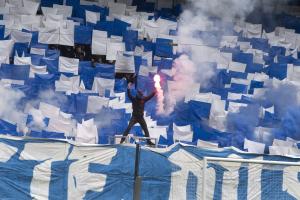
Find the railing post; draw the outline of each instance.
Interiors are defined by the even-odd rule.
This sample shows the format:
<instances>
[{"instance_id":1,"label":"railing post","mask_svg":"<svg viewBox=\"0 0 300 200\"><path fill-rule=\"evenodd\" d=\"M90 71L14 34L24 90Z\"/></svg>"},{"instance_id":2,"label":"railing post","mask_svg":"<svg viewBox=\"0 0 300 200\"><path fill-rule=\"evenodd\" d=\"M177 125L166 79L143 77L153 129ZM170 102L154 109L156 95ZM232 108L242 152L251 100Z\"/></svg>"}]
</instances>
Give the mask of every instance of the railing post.
<instances>
[{"instance_id":1,"label":"railing post","mask_svg":"<svg viewBox=\"0 0 300 200\"><path fill-rule=\"evenodd\" d=\"M139 169L140 153L140 146L139 142L136 142L136 146L135 161L134 178L134 190L133 199L136 200L140 200L141 183L141 177L139 175Z\"/></svg>"}]
</instances>

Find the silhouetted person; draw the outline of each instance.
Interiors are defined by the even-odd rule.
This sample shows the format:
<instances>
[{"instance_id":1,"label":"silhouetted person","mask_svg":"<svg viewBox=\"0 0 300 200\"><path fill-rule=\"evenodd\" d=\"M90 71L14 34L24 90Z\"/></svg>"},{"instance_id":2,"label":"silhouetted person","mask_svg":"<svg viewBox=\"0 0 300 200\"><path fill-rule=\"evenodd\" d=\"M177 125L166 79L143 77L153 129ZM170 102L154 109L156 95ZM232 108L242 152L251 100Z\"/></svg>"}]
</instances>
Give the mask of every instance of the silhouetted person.
<instances>
[{"instance_id":1,"label":"silhouetted person","mask_svg":"<svg viewBox=\"0 0 300 200\"><path fill-rule=\"evenodd\" d=\"M129 134L130 129L137 123L139 123L141 127L145 134L145 137L150 137L146 122L144 118L144 109L145 103L153 97L155 96L156 92L157 91L152 92L149 96L144 96L142 92L139 89L136 96L137 97L132 96L130 89L131 83L129 83L127 90L128 96L129 98L132 102L132 110L133 108L132 116L129 123L127 128L123 134L123 138L122 138L120 143L122 143L125 141L125 137ZM146 140L148 145L155 145L150 141L152 140L148 139Z\"/></svg>"}]
</instances>

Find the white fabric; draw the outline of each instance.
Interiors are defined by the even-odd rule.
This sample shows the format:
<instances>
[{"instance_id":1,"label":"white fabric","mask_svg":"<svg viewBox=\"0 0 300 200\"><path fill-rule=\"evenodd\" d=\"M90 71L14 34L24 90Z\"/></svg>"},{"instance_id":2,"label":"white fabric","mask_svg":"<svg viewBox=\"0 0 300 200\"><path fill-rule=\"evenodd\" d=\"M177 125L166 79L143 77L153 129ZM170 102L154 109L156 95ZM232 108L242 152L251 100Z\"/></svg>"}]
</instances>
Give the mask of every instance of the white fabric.
<instances>
[{"instance_id":1,"label":"white fabric","mask_svg":"<svg viewBox=\"0 0 300 200\"><path fill-rule=\"evenodd\" d=\"M73 9L73 6L69 6L63 5L53 4L53 8L57 9L57 14L62 15L63 15L63 18L66 19L67 17L71 17Z\"/></svg>"},{"instance_id":2,"label":"white fabric","mask_svg":"<svg viewBox=\"0 0 300 200\"><path fill-rule=\"evenodd\" d=\"M274 139L273 142L272 146L279 146L288 147L292 147L294 144L294 142L281 140L277 139Z\"/></svg>"},{"instance_id":3,"label":"white fabric","mask_svg":"<svg viewBox=\"0 0 300 200\"><path fill-rule=\"evenodd\" d=\"M40 66L32 65L31 63L30 68L30 73L29 77L32 78L36 77L35 76L35 74L48 74L47 70L47 66L46 65L44 66Z\"/></svg>"},{"instance_id":4,"label":"white fabric","mask_svg":"<svg viewBox=\"0 0 300 200\"><path fill-rule=\"evenodd\" d=\"M11 33L11 38L14 42L29 43L30 43L32 38L32 34L30 33L28 33L16 30L13 30Z\"/></svg>"},{"instance_id":5,"label":"white fabric","mask_svg":"<svg viewBox=\"0 0 300 200\"><path fill-rule=\"evenodd\" d=\"M118 52L117 53L115 67L115 72L120 73L135 73L134 56L132 55L127 54L120 51Z\"/></svg>"},{"instance_id":6,"label":"white fabric","mask_svg":"<svg viewBox=\"0 0 300 200\"><path fill-rule=\"evenodd\" d=\"M2 141L0 144L0 150L1 148L0 155L0 162L4 163L11 159L11 157L16 153L18 152L18 148L4 143Z\"/></svg>"},{"instance_id":7,"label":"white fabric","mask_svg":"<svg viewBox=\"0 0 300 200\"><path fill-rule=\"evenodd\" d=\"M197 141L197 146L203 148L215 149L218 148L218 143L214 143L206 141L200 140Z\"/></svg>"},{"instance_id":8,"label":"white fabric","mask_svg":"<svg viewBox=\"0 0 300 200\"><path fill-rule=\"evenodd\" d=\"M74 124L70 119L69 121L63 120L56 118L50 118L48 126L46 130L49 131L54 132L63 133L67 136L68 135L72 135L73 129L75 128Z\"/></svg>"},{"instance_id":9,"label":"white fabric","mask_svg":"<svg viewBox=\"0 0 300 200\"><path fill-rule=\"evenodd\" d=\"M119 15L115 17L120 20L129 24L130 24L130 29L136 29L138 27L138 23L139 19L138 16L129 16Z\"/></svg>"},{"instance_id":10,"label":"white fabric","mask_svg":"<svg viewBox=\"0 0 300 200\"><path fill-rule=\"evenodd\" d=\"M243 52L244 50L244 52L251 48L251 46L250 42L238 42L238 45Z\"/></svg>"},{"instance_id":11,"label":"white fabric","mask_svg":"<svg viewBox=\"0 0 300 200\"><path fill-rule=\"evenodd\" d=\"M36 15L37 12L40 4L39 2L35 2L27 0L23 0L24 7L22 7L23 13L30 15Z\"/></svg>"},{"instance_id":12,"label":"white fabric","mask_svg":"<svg viewBox=\"0 0 300 200\"><path fill-rule=\"evenodd\" d=\"M246 85L250 85L251 80L245 79L235 78L231 78L231 85L233 83Z\"/></svg>"},{"instance_id":13,"label":"white fabric","mask_svg":"<svg viewBox=\"0 0 300 200\"><path fill-rule=\"evenodd\" d=\"M59 72L73 73L74 75L78 75L79 65L79 59L69 58L60 56L59 59Z\"/></svg>"},{"instance_id":14,"label":"white fabric","mask_svg":"<svg viewBox=\"0 0 300 200\"><path fill-rule=\"evenodd\" d=\"M117 55L118 51L122 51L121 52L125 51L125 43L121 42L118 42L114 40L110 39L110 41L109 39L107 43L106 60L115 60L117 59Z\"/></svg>"},{"instance_id":15,"label":"white fabric","mask_svg":"<svg viewBox=\"0 0 300 200\"><path fill-rule=\"evenodd\" d=\"M244 149L245 149L249 150L247 151L251 153L264 154L265 144L257 142L252 141L245 138L244 143Z\"/></svg>"},{"instance_id":16,"label":"white fabric","mask_svg":"<svg viewBox=\"0 0 300 200\"><path fill-rule=\"evenodd\" d=\"M70 93L78 94L79 92L80 77L79 76L67 77L62 74L59 81L55 81L55 91L67 92L67 94L72 94Z\"/></svg>"},{"instance_id":17,"label":"white fabric","mask_svg":"<svg viewBox=\"0 0 300 200\"><path fill-rule=\"evenodd\" d=\"M26 25L32 25L38 27L40 26L41 22L41 16L33 15L23 15L19 16L21 17L21 24Z\"/></svg>"},{"instance_id":18,"label":"white fabric","mask_svg":"<svg viewBox=\"0 0 300 200\"><path fill-rule=\"evenodd\" d=\"M227 99L230 100L240 100L241 99L243 94L235 93L228 92L228 96Z\"/></svg>"},{"instance_id":19,"label":"white fabric","mask_svg":"<svg viewBox=\"0 0 300 200\"><path fill-rule=\"evenodd\" d=\"M144 22L142 26L143 33L144 37L150 39L150 40L155 39L157 38L159 31L159 27L157 23L151 20L147 20L149 21L144 21Z\"/></svg>"},{"instance_id":20,"label":"white fabric","mask_svg":"<svg viewBox=\"0 0 300 200\"><path fill-rule=\"evenodd\" d=\"M228 47L233 48L237 46L238 38L237 36L223 36L220 44L220 47Z\"/></svg>"},{"instance_id":21,"label":"white fabric","mask_svg":"<svg viewBox=\"0 0 300 200\"><path fill-rule=\"evenodd\" d=\"M0 64L9 64L10 63L9 56L0 56Z\"/></svg>"},{"instance_id":22,"label":"white fabric","mask_svg":"<svg viewBox=\"0 0 300 200\"><path fill-rule=\"evenodd\" d=\"M30 50L30 54L33 54L45 56L46 49L36 48L32 47Z\"/></svg>"},{"instance_id":23,"label":"white fabric","mask_svg":"<svg viewBox=\"0 0 300 200\"><path fill-rule=\"evenodd\" d=\"M39 111L40 109L42 113L45 117L52 118L57 118L59 116L60 108L57 107L47 103L41 102L40 101L39 107Z\"/></svg>"},{"instance_id":24,"label":"white fabric","mask_svg":"<svg viewBox=\"0 0 300 200\"><path fill-rule=\"evenodd\" d=\"M76 141L83 143L90 143L95 144L93 143L98 143L98 134L96 125L94 125L94 120L92 119L86 121L82 121L82 124L78 123L77 124L77 128Z\"/></svg>"},{"instance_id":25,"label":"white fabric","mask_svg":"<svg viewBox=\"0 0 300 200\"><path fill-rule=\"evenodd\" d=\"M186 102L190 100L198 101L208 103L212 103L212 93L199 93L199 91L200 87L198 86L197 85L198 92L194 94L188 98L186 96L185 101Z\"/></svg>"},{"instance_id":26,"label":"white fabric","mask_svg":"<svg viewBox=\"0 0 300 200\"><path fill-rule=\"evenodd\" d=\"M24 85L24 80L20 80L6 79L1 79L1 83L5 84L6 85L12 85L10 84L19 85Z\"/></svg>"},{"instance_id":27,"label":"white fabric","mask_svg":"<svg viewBox=\"0 0 300 200\"><path fill-rule=\"evenodd\" d=\"M192 142L193 137L193 133L191 127L191 125L183 126L177 126L174 122L173 124L173 137L174 141L183 141Z\"/></svg>"},{"instance_id":28,"label":"white fabric","mask_svg":"<svg viewBox=\"0 0 300 200\"><path fill-rule=\"evenodd\" d=\"M41 7L42 11L44 16L51 15L56 15L58 13L58 9L57 8L45 7Z\"/></svg>"},{"instance_id":29,"label":"white fabric","mask_svg":"<svg viewBox=\"0 0 300 200\"><path fill-rule=\"evenodd\" d=\"M48 13L44 16L46 17L46 21L47 23L52 22L58 22L63 20L63 15L62 14L58 15L60 14L54 14Z\"/></svg>"},{"instance_id":30,"label":"white fabric","mask_svg":"<svg viewBox=\"0 0 300 200\"><path fill-rule=\"evenodd\" d=\"M148 77L149 73L149 69L148 68L150 67L142 65L141 64L139 71L139 76L143 76Z\"/></svg>"},{"instance_id":31,"label":"white fabric","mask_svg":"<svg viewBox=\"0 0 300 200\"><path fill-rule=\"evenodd\" d=\"M95 24L100 20L100 13L98 12L94 12L86 10L85 12L86 18L86 22L89 22Z\"/></svg>"},{"instance_id":32,"label":"white fabric","mask_svg":"<svg viewBox=\"0 0 300 200\"><path fill-rule=\"evenodd\" d=\"M99 77L95 77L94 80L92 88L93 91L97 92L100 96L104 96L105 94L105 90L109 90L110 92L110 94L112 94L114 90L115 79L107 79Z\"/></svg>"},{"instance_id":33,"label":"white fabric","mask_svg":"<svg viewBox=\"0 0 300 200\"><path fill-rule=\"evenodd\" d=\"M72 46L73 48L74 44L74 27L69 27L71 28L60 28L59 43L61 45Z\"/></svg>"},{"instance_id":34,"label":"white fabric","mask_svg":"<svg viewBox=\"0 0 300 200\"><path fill-rule=\"evenodd\" d=\"M156 23L159 27L159 33L161 33L169 35L169 31L172 30L176 30L177 28L177 22L172 21L160 18L159 17L156 21Z\"/></svg>"},{"instance_id":35,"label":"white fabric","mask_svg":"<svg viewBox=\"0 0 300 200\"><path fill-rule=\"evenodd\" d=\"M279 155L284 156L289 155L289 151L290 147L278 146L270 146L269 149L269 154L272 155Z\"/></svg>"},{"instance_id":36,"label":"white fabric","mask_svg":"<svg viewBox=\"0 0 300 200\"><path fill-rule=\"evenodd\" d=\"M215 98L213 98L210 111L209 124L211 127L221 131L226 131L226 125L227 113L229 113L225 110L225 106L226 102L223 100Z\"/></svg>"},{"instance_id":37,"label":"white fabric","mask_svg":"<svg viewBox=\"0 0 300 200\"><path fill-rule=\"evenodd\" d=\"M229 102L228 109L229 112L234 113L238 113L241 107L246 107L247 105L248 104L233 102Z\"/></svg>"},{"instance_id":38,"label":"white fabric","mask_svg":"<svg viewBox=\"0 0 300 200\"><path fill-rule=\"evenodd\" d=\"M5 7L6 1L7 0L0 0L0 7Z\"/></svg>"},{"instance_id":39,"label":"white fabric","mask_svg":"<svg viewBox=\"0 0 300 200\"><path fill-rule=\"evenodd\" d=\"M120 3L115 3L111 1L109 1L108 4L109 10L109 14L111 15L116 14L121 15L125 15L126 8L126 4Z\"/></svg>"},{"instance_id":40,"label":"white fabric","mask_svg":"<svg viewBox=\"0 0 300 200\"><path fill-rule=\"evenodd\" d=\"M0 14L4 15L8 15L9 13L9 8L7 7L0 7Z\"/></svg>"},{"instance_id":41,"label":"white fabric","mask_svg":"<svg viewBox=\"0 0 300 200\"><path fill-rule=\"evenodd\" d=\"M0 43L0 56L2 56L9 57L13 48L14 42L13 40L1 40Z\"/></svg>"},{"instance_id":42,"label":"white fabric","mask_svg":"<svg viewBox=\"0 0 300 200\"><path fill-rule=\"evenodd\" d=\"M152 66L153 62L152 64L152 54L153 56L152 51L147 51L149 52L143 52L141 56L143 57L141 58L147 60L147 64L148 66Z\"/></svg>"},{"instance_id":43,"label":"white fabric","mask_svg":"<svg viewBox=\"0 0 300 200\"><path fill-rule=\"evenodd\" d=\"M39 30L38 41L39 43L50 44L59 44L59 29L44 28L40 28Z\"/></svg>"},{"instance_id":44,"label":"white fabric","mask_svg":"<svg viewBox=\"0 0 300 200\"><path fill-rule=\"evenodd\" d=\"M216 57L216 61L218 65L217 64L218 69L227 69L232 59L232 53L219 52Z\"/></svg>"},{"instance_id":45,"label":"white fabric","mask_svg":"<svg viewBox=\"0 0 300 200\"><path fill-rule=\"evenodd\" d=\"M107 32L103 31L93 30L92 43L92 54L95 55L106 55L107 49L107 44L108 40L107 36Z\"/></svg>"},{"instance_id":46,"label":"white fabric","mask_svg":"<svg viewBox=\"0 0 300 200\"><path fill-rule=\"evenodd\" d=\"M246 64L237 62L231 62L229 65L229 70L237 72L245 72L246 66Z\"/></svg>"},{"instance_id":47,"label":"white fabric","mask_svg":"<svg viewBox=\"0 0 300 200\"><path fill-rule=\"evenodd\" d=\"M88 99L87 109L87 113L99 113L100 110L104 107L108 107L109 101L109 99L104 97L94 96L89 96Z\"/></svg>"},{"instance_id":48,"label":"white fabric","mask_svg":"<svg viewBox=\"0 0 300 200\"><path fill-rule=\"evenodd\" d=\"M14 64L17 65L31 65L31 57L21 57L15 56L14 59Z\"/></svg>"},{"instance_id":49,"label":"white fabric","mask_svg":"<svg viewBox=\"0 0 300 200\"><path fill-rule=\"evenodd\" d=\"M156 127L152 128L153 127L148 127L150 137L152 138L156 138L159 139L160 137L161 136L165 138L167 138L167 128L165 127L158 127L160 126Z\"/></svg>"},{"instance_id":50,"label":"white fabric","mask_svg":"<svg viewBox=\"0 0 300 200\"><path fill-rule=\"evenodd\" d=\"M261 38L262 32L262 24L254 24L246 23L246 32L245 36L249 38Z\"/></svg>"}]
</instances>

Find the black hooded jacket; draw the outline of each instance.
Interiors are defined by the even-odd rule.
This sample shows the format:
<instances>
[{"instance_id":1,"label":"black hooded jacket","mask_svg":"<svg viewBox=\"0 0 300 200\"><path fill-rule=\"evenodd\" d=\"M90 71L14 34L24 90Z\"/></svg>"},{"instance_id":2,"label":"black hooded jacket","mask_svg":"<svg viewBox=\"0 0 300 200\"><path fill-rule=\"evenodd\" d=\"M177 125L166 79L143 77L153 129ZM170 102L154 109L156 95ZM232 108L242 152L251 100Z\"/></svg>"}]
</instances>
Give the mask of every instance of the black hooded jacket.
<instances>
[{"instance_id":1,"label":"black hooded jacket","mask_svg":"<svg viewBox=\"0 0 300 200\"><path fill-rule=\"evenodd\" d=\"M137 97L132 96L130 89L127 89L128 96L129 98L132 102L133 114L132 112L133 117L135 117L139 118L144 116L144 109L145 103L153 97L156 93L157 92L152 92L149 96Z\"/></svg>"}]
</instances>

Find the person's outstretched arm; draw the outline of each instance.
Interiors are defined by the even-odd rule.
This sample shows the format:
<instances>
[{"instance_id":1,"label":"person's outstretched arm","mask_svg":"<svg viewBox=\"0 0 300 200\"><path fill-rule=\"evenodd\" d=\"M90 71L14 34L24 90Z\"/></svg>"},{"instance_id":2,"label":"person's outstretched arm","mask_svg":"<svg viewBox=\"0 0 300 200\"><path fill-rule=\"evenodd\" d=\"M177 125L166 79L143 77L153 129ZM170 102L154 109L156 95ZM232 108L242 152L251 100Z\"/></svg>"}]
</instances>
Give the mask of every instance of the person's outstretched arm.
<instances>
[{"instance_id":1,"label":"person's outstretched arm","mask_svg":"<svg viewBox=\"0 0 300 200\"><path fill-rule=\"evenodd\" d=\"M130 90L131 83L129 83L127 88L127 92L128 96L131 101L133 100L133 97Z\"/></svg>"},{"instance_id":2,"label":"person's outstretched arm","mask_svg":"<svg viewBox=\"0 0 300 200\"><path fill-rule=\"evenodd\" d=\"M149 100L156 95L157 91L156 90L154 91L149 95L144 98L145 101L148 101Z\"/></svg>"}]
</instances>

